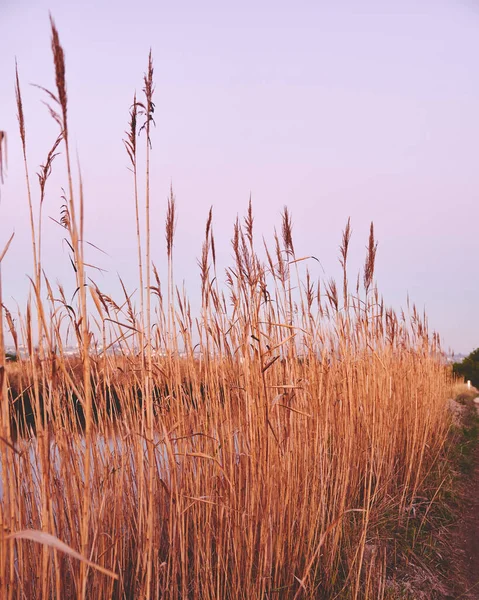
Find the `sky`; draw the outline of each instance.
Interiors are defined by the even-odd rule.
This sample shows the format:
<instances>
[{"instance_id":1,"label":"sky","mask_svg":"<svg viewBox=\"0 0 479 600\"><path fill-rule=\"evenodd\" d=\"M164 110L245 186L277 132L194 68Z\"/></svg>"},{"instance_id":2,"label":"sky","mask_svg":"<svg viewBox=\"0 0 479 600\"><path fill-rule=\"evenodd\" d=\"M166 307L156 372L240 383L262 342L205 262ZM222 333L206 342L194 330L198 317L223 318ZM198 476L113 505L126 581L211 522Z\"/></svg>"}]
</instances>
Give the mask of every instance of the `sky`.
<instances>
[{"instance_id":1,"label":"sky","mask_svg":"<svg viewBox=\"0 0 479 600\"><path fill-rule=\"evenodd\" d=\"M174 249L176 282L184 282L194 306L199 293L199 259L208 209L213 206L216 245L221 265L230 263L233 225L236 215L243 217L252 196L258 240L271 240L285 204L293 214L296 254L317 256L322 264L310 265L314 276L339 276L338 251L342 230L350 216L352 225L350 269L352 281L363 264L370 222L374 222L378 245L376 281L387 305L400 309L409 298L428 314L430 327L441 334L444 349L466 354L479 345L478 223L479 219L479 5L472 0L305 0L181 1L127 1L0 0L0 128L8 134L8 169L0 203L0 247L15 230L15 238L2 265L3 293L6 306L25 305L32 268L27 200L14 94L15 57L19 67L27 130L28 160L38 205L38 189L33 178L59 132L44 106L45 94L31 83L55 89L50 44L49 10L55 20L66 55L70 136L82 172L85 196L86 239L106 252L89 247L87 260L105 270L90 273L105 293L119 294L118 273L130 290L137 286L134 204L127 156L122 142L135 89L140 94L150 46L155 64L156 128L152 137L152 187L153 259L165 274L164 223L169 186L173 185L179 209ZM74 288L67 247L54 220L60 218L62 187L66 185L63 154L55 161L44 204L44 267L51 281L61 281L72 295Z\"/></svg>"}]
</instances>

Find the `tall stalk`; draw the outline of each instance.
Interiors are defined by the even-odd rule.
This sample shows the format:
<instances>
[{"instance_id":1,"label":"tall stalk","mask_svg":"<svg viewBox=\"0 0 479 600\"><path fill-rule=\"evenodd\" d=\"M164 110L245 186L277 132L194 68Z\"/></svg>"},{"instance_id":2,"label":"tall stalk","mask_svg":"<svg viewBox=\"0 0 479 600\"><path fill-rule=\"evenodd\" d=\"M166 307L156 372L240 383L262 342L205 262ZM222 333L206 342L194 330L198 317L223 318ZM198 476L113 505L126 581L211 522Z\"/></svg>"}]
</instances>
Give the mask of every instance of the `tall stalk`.
<instances>
[{"instance_id":1,"label":"tall stalk","mask_svg":"<svg viewBox=\"0 0 479 600\"><path fill-rule=\"evenodd\" d=\"M12 440L10 422L10 415L7 384L4 331L4 310L2 292L2 274L1 269L2 261L6 254L13 238L13 233L0 255L0 429L2 438L0 455L2 463L2 481L5 497L5 501L0 512L0 545L0 591L4 597L10 599L14 590L14 541L8 541L8 552L5 552L5 532L14 530L15 522L15 498L13 482L15 477L13 465ZM9 568L7 573L7 555L8 557Z\"/></svg>"},{"instance_id":2,"label":"tall stalk","mask_svg":"<svg viewBox=\"0 0 479 600\"><path fill-rule=\"evenodd\" d=\"M154 513L154 492L155 470L153 402L152 377L151 299L151 239L150 216L150 174L151 126L154 122L154 108L153 97L154 91L152 54L150 49L148 64L148 70L144 77L144 90L145 102L144 107L146 142L145 200L146 248L146 337L147 365L145 383L145 399L147 419L147 449L149 466L148 485L148 499L146 557L147 564L145 592L144 597L149 600L151 592L153 553Z\"/></svg>"},{"instance_id":3,"label":"tall stalk","mask_svg":"<svg viewBox=\"0 0 479 600\"><path fill-rule=\"evenodd\" d=\"M140 212L140 206L138 188L137 145L139 108L144 109L144 105L138 102L135 93L130 111L129 128L127 132L127 138L123 140L130 161L133 178L137 252L138 271L140 294L140 325L138 336L139 355L141 363L141 369L140 392L144 403L148 395L148 378L143 376L146 374L145 347L145 300L144 277ZM139 530L142 531L144 518L144 469L143 450L141 449L137 462L139 484L138 489L138 503L139 509L138 513ZM145 436L145 410L141 411L141 434ZM140 556L137 561L136 572L137 578L143 565L143 560Z\"/></svg>"},{"instance_id":4,"label":"tall stalk","mask_svg":"<svg viewBox=\"0 0 479 600\"><path fill-rule=\"evenodd\" d=\"M90 488L91 484L92 418L92 405L90 371L91 373L89 347L90 341L87 306L85 269L83 249L84 229L84 214L82 185L80 180L79 203L79 218L77 218L73 187L73 178L70 154L69 135L67 113L67 98L64 53L54 21L50 17L52 34L51 42L54 61L57 93L56 101L60 108L60 114L56 115L56 119L61 129L61 134L64 144L68 182L67 215L65 223L69 232L71 245L73 251L77 289L79 295L80 321L79 325L83 376L83 401L85 416L84 492L82 503L81 532L81 551L84 556L89 556ZM78 590L78 598L82 600L86 597L88 568L85 562L80 563L80 580Z\"/></svg>"}]
</instances>

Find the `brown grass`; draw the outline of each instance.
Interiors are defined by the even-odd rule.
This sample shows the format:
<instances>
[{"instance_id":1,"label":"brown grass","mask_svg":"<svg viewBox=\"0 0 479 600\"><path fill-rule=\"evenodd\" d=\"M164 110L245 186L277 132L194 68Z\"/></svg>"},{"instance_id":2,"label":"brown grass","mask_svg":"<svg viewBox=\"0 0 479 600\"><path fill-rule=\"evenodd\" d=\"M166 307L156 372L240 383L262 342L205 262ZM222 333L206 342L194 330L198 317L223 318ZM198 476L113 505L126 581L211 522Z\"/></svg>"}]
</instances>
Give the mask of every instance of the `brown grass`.
<instances>
[{"instance_id":1,"label":"brown grass","mask_svg":"<svg viewBox=\"0 0 479 600\"><path fill-rule=\"evenodd\" d=\"M14 325L12 317L5 324L28 349L27 357L1 371L4 382L1 448L2 484L0 550L0 598L169 598L173 599L338 598L384 598L395 550L389 535L409 520L418 497L436 493L434 470L441 460L450 423L447 406L452 378L443 362L438 338L413 306L410 318L386 308L373 280L377 243L371 228L362 287L348 288L347 257L351 231L348 221L339 257L344 270L341 299L335 281L314 281L307 267L314 257L296 257L291 216L286 208L274 249L264 248L264 260L257 251L251 202L244 223L236 222L232 239L234 258L222 287L218 282L211 210L208 217L201 260L202 314L192 316L188 298L173 282L175 200L172 190L166 210L167 298L150 257L149 170L154 104L153 62L150 54L144 85L144 102L134 100L125 144L133 171L140 289L139 308L125 289L125 299L112 299L87 277L83 254L83 192L74 199L69 150L64 52L52 21L52 38L57 94L48 92L60 133L40 173L41 199L57 148L65 149L68 190L61 222L68 234L77 289L75 305L67 302L62 286L54 291L41 266L41 220L31 219L34 262L33 300ZM142 128L146 135L144 228L141 224L136 139ZM77 338L79 356L74 360L64 355L66 333ZM25 123L17 77L20 135L25 146ZM35 313L43 341L35 349L32 319Z\"/></svg>"}]
</instances>

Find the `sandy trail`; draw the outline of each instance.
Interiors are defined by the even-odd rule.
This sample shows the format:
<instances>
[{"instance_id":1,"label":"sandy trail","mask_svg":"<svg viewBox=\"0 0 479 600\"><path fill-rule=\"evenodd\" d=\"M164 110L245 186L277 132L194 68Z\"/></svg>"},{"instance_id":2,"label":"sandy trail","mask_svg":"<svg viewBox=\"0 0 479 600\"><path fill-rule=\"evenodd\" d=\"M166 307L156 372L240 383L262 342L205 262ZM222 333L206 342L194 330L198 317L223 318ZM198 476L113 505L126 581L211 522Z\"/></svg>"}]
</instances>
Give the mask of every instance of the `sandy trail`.
<instances>
[{"instance_id":1,"label":"sandy trail","mask_svg":"<svg viewBox=\"0 0 479 600\"><path fill-rule=\"evenodd\" d=\"M459 525L458 540L464 559L463 572L464 578L463 591L456 596L457 600L479 600L479 444L475 451L474 469L467 487L467 500L463 516ZM476 404L476 409L479 414L479 397L474 400Z\"/></svg>"}]
</instances>

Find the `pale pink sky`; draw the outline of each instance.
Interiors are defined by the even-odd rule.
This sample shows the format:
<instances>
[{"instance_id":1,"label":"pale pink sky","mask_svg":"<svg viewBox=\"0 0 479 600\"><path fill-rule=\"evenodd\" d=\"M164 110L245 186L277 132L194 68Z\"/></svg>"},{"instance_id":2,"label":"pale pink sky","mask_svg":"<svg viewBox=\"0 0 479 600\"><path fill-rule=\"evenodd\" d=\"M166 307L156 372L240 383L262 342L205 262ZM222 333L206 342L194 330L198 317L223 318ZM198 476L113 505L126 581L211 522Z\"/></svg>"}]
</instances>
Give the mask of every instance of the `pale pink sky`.
<instances>
[{"instance_id":1,"label":"pale pink sky","mask_svg":"<svg viewBox=\"0 0 479 600\"><path fill-rule=\"evenodd\" d=\"M103 248L109 256L92 252L88 258L109 272L95 278L104 290L117 294L116 272L120 272L130 290L136 288L134 215L127 159L122 143L133 92L140 89L150 45L155 59L157 126L153 139L154 259L161 266L164 260L164 213L170 180L176 192L179 214L175 247L177 281L184 279L194 301L198 288L197 262L208 209L213 204L216 241L223 264L229 260L232 227L236 214L244 215L251 191L256 215L256 230L269 240L285 203L293 212L297 254L313 254L320 259L327 276L336 275L339 238L348 216L352 216L353 234L351 265L352 280L363 262L369 224L373 219L379 241L376 279L388 305L405 306L407 294L429 314L430 325L442 334L445 347L467 353L479 344L478 209L479 183L479 10L473 0L365 0L201 2L128 1L0 0L0 128L8 132L9 169L0 207L0 247L15 228L16 236L3 268L5 301L25 303L31 269L27 206L14 99L14 58L18 59L25 104L31 174L45 158L57 132L32 82L53 88L48 11L53 13L66 54L71 130L82 166L87 204L87 239ZM59 279L73 292L68 254L57 225L45 222L45 265L51 280ZM44 215L58 218L64 180L63 157L59 157L47 193Z\"/></svg>"}]
</instances>

